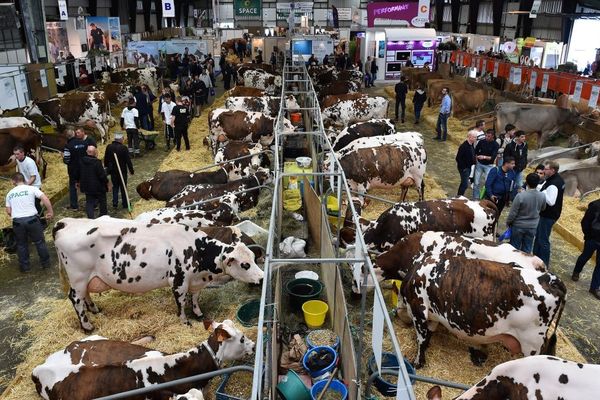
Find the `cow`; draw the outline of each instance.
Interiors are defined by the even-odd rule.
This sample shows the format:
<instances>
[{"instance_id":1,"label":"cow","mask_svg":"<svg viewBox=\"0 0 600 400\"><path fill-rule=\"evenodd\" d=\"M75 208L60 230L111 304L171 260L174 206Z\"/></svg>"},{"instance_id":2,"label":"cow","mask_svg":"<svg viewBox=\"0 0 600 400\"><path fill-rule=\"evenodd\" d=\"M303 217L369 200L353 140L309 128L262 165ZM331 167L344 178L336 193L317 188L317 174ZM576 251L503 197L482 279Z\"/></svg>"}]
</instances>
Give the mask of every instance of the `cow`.
<instances>
[{"instance_id":1,"label":"cow","mask_svg":"<svg viewBox=\"0 0 600 400\"><path fill-rule=\"evenodd\" d=\"M565 182L565 195L574 197L578 196L582 197L589 192L595 191L600 188L600 166L595 166L591 167L588 167L568 170L560 173L561 176Z\"/></svg>"},{"instance_id":2,"label":"cow","mask_svg":"<svg viewBox=\"0 0 600 400\"><path fill-rule=\"evenodd\" d=\"M213 208L204 210L193 210L179 209L170 207L160 208L142 213L135 218L135 221L142 222L149 224L166 223L176 223L194 228L214 226L229 226L238 221L239 221L237 205L233 199L229 197L220 203L217 208Z\"/></svg>"},{"instance_id":3,"label":"cow","mask_svg":"<svg viewBox=\"0 0 600 400\"><path fill-rule=\"evenodd\" d=\"M261 186L270 182L270 172L259 170L254 176L220 185L191 185L187 186L174 196L166 203L166 207L206 209L214 208L214 203L219 203L219 201L212 201L205 204L197 204L207 200L221 198L224 196L234 196L234 201L241 212L256 206L258 201L258 197Z\"/></svg>"},{"instance_id":4,"label":"cow","mask_svg":"<svg viewBox=\"0 0 600 400\"><path fill-rule=\"evenodd\" d=\"M579 118L577 114L568 109L561 108L554 105L507 102L498 104L495 108L496 118L496 131L499 132L509 123L514 125L517 130L522 130L527 133L536 132L538 135L538 148L541 148L548 138L557 133L560 127L566 123L571 123L575 124L579 123Z\"/></svg>"},{"instance_id":5,"label":"cow","mask_svg":"<svg viewBox=\"0 0 600 400\"><path fill-rule=\"evenodd\" d=\"M103 92L76 92L63 95L65 96L44 101L32 102L23 108L23 115L26 117L37 115L41 116L54 127L61 130L65 125L70 124L79 126L84 125L88 125L95 128L99 131L101 139L103 143L108 139L108 128L114 121L110 115L108 101Z\"/></svg>"},{"instance_id":6,"label":"cow","mask_svg":"<svg viewBox=\"0 0 600 400\"><path fill-rule=\"evenodd\" d=\"M343 70L338 72L336 77L335 78L336 80L345 81L349 81L353 82L360 88L362 84L364 81L364 76L363 72L356 70Z\"/></svg>"},{"instance_id":7,"label":"cow","mask_svg":"<svg viewBox=\"0 0 600 400\"><path fill-rule=\"evenodd\" d=\"M226 169L230 170L244 177L250 176L257 171L261 167L270 167L270 161L268 157L265 153L266 149L259 143L253 143L233 140L228 142L217 150L215 157L215 163L222 163L242 157L244 158L226 163Z\"/></svg>"},{"instance_id":8,"label":"cow","mask_svg":"<svg viewBox=\"0 0 600 400\"><path fill-rule=\"evenodd\" d=\"M563 282L551 273L522 268L514 264L507 264L486 260L427 253L408 270L399 272L403 277L400 292L402 302L411 317L417 336L418 351L413 364L417 369L425 365L425 355L432 333L440 322L448 331L464 340L479 345L500 342L513 354L521 353L526 356L540 354L554 354L556 343L556 330L565 304L566 288ZM479 366L488 357L480 351L470 349L472 361ZM555 331L549 336L549 327L555 321Z\"/></svg>"},{"instance_id":9,"label":"cow","mask_svg":"<svg viewBox=\"0 0 600 400\"><path fill-rule=\"evenodd\" d=\"M32 157L40 167L43 163L41 151L42 136L34 123L27 119L22 117L4 117L0 119L0 168L5 171L14 171L17 161L13 154L13 150L15 146L20 145L24 146L25 154Z\"/></svg>"},{"instance_id":10,"label":"cow","mask_svg":"<svg viewBox=\"0 0 600 400\"><path fill-rule=\"evenodd\" d=\"M488 100L488 90L481 88L474 88L466 90L456 90L451 93L453 101L453 111L455 114L463 112L480 112L482 107Z\"/></svg>"},{"instance_id":11,"label":"cow","mask_svg":"<svg viewBox=\"0 0 600 400\"><path fill-rule=\"evenodd\" d=\"M155 67L141 68L130 68L125 68L121 70L110 72L102 72L102 83L115 83L128 84L138 86L144 85L145 84L156 93L158 89L158 81L156 69Z\"/></svg>"},{"instance_id":12,"label":"cow","mask_svg":"<svg viewBox=\"0 0 600 400\"><path fill-rule=\"evenodd\" d=\"M133 97L132 88L131 84L121 83L99 83L87 87L82 89L82 91L87 92L93 92L100 91L105 93L106 97L111 104L118 105L122 104L127 102L130 97Z\"/></svg>"},{"instance_id":13,"label":"cow","mask_svg":"<svg viewBox=\"0 0 600 400\"><path fill-rule=\"evenodd\" d=\"M418 83L422 86L420 87L426 88L429 81L429 80L438 79L445 79L443 75L441 73L437 72L431 72L427 71L427 72L420 73L415 75L415 84ZM414 89L417 85L410 87Z\"/></svg>"},{"instance_id":14,"label":"cow","mask_svg":"<svg viewBox=\"0 0 600 400\"><path fill-rule=\"evenodd\" d=\"M237 72L238 76L243 77L244 73L249 70L258 70L271 74L276 74L275 68L271 64L261 63L263 64L248 63L244 63L242 64L238 64L237 68Z\"/></svg>"},{"instance_id":15,"label":"cow","mask_svg":"<svg viewBox=\"0 0 600 400\"><path fill-rule=\"evenodd\" d=\"M280 89L282 84L282 80L281 76L277 76L260 70L248 70L244 73L243 78L244 86L252 87L260 89L265 91L265 92L273 94Z\"/></svg>"},{"instance_id":16,"label":"cow","mask_svg":"<svg viewBox=\"0 0 600 400\"><path fill-rule=\"evenodd\" d=\"M221 49L222 53L228 53L230 49L231 50L235 53L236 53L236 43L240 45L241 45L245 52L247 43L245 39L241 38L234 38L232 39L228 39L228 40L221 43Z\"/></svg>"},{"instance_id":17,"label":"cow","mask_svg":"<svg viewBox=\"0 0 600 400\"><path fill-rule=\"evenodd\" d=\"M464 90L469 89L467 88L471 87L464 82L455 80L439 79L433 79L428 82L427 87L427 101L429 108L441 102L441 94L442 88L446 87L450 89L450 92Z\"/></svg>"},{"instance_id":18,"label":"cow","mask_svg":"<svg viewBox=\"0 0 600 400\"><path fill-rule=\"evenodd\" d=\"M223 362L239 360L255 352L255 343L238 330L230 319L222 322L209 322L205 324L210 331L209 337L199 345L181 353L169 354L127 342L112 340L96 335L73 342L64 349L51 354L44 362L33 369L32 377L37 393L43 398L49 400L86 400L164 383L190 376L208 373L220 369ZM149 398L156 399L167 399L171 396L186 393L198 394L197 387L202 388L209 382L205 380L181 384L146 395L133 396L129 399L138 400Z\"/></svg>"},{"instance_id":19,"label":"cow","mask_svg":"<svg viewBox=\"0 0 600 400\"><path fill-rule=\"evenodd\" d=\"M412 233L427 231L437 231L462 234L466 236L494 241L498 207L490 200L472 201L460 196L459 198L431 200L416 202L404 202L398 203L385 211L374 221L362 220L364 237L364 241L368 248L381 252L388 250L404 237ZM349 228L343 228L342 238L345 243L354 242L354 232ZM346 221L352 221L347 208ZM360 206L355 202L355 207Z\"/></svg>"},{"instance_id":20,"label":"cow","mask_svg":"<svg viewBox=\"0 0 600 400\"><path fill-rule=\"evenodd\" d=\"M324 109L322 115L325 126L332 126L344 127L357 122L366 121L375 118L387 118L388 104L388 100L382 97L368 97L355 100L344 100Z\"/></svg>"},{"instance_id":21,"label":"cow","mask_svg":"<svg viewBox=\"0 0 600 400\"><path fill-rule=\"evenodd\" d=\"M389 119L371 119L371 120L354 124L346 128L336 135L332 143L332 149L337 152L348 145L356 139L369 137L391 135L396 133L395 126Z\"/></svg>"},{"instance_id":22,"label":"cow","mask_svg":"<svg viewBox=\"0 0 600 400\"><path fill-rule=\"evenodd\" d=\"M517 400L542 399L592 399L597 398L600 391L600 385L598 378L600 371L600 365L578 363L553 356L536 355L508 361L494 367L486 377L459 396L454 400L502 400L506 399ZM434 386L427 392L428 400L442 400L442 392L440 386Z\"/></svg>"},{"instance_id":23,"label":"cow","mask_svg":"<svg viewBox=\"0 0 600 400\"><path fill-rule=\"evenodd\" d=\"M261 97L249 96L243 97L230 97L225 100L225 108L232 110L248 111L253 112L260 112L275 118L279 114L280 106L280 97L265 96ZM286 98L286 109L292 111L300 108L294 96L288 95Z\"/></svg>"},{"instance_id":24,"label":"cow","mask_svg":"<svg viewBox=\"0 0 600 400\"><path fill-rule=\"evenodd\" d=\"M205 399L201 390L196 389L192 389L186 393L181 395L177 395L174 399L175 400L205 400Z\"/></svg>"},{"instance_id":25,"label":"cow","mask_svg":"<svg viewBox=\"0 0 600 400\"><path fill-rule=\"evenodd\" d=\"M401 200L405 199L409 187L415 186L419 194L419 199L423 200L424 188L424 177L427 160L427 155L420 134L416 133L406 132L393 135L369 137L355 140L337 152L336 156L344 172L350 188L361 195L367 192L372 187L392 187L398 184L401 186ZM329 169L329 163L325 162L325 170Z\"/></svg>"},{"instance_id":26,"label":"cow","mask_svg":"<svg viewBox=\"0 0 600 400\"><path fill-rule=\"evenodd\" d=\"M266 147L270 145L274 138L274 132L276 119L265 114L256 112L236 111L220 108L211 111L208 117L210 133L210 141L212 144L214 154L218 145L230 140L237 140L258 143ZM284 119L283 124L284 132L293 132L294 128L289 120Z\"/></svg>"},{"instance_id":27,"label":"cow","mask_svg":"<svg viewBox=\"0 0 600 400\"><path fill-rule=\"evenodd\" d=\"M257 88L242 86L236 86L227 93L230 97L253 96L264 96L265 92L262 90Z\"/></svg>"},{"instance_id":28,"label":"cow","mask_svg":"<svg viewBox=\"0 0 600 400\"><path fill-rule=\"evenodd\" d=\"M172 170L161 172L156 172L152 179L141 182L135 189L141 197L147 200L153 198L165 201L169 199L179 192L187 185L206 184L223 184L228 182L228 172L222 167L214 171L195 173L191 173L187 171L179 170Z\"/></svg>"},{"instance_id":29,"label":"cow","mask_svg":"<svg viewBox=\"0 0 600 400\"><path fill-rule=\"evenodd\" d=\"M562 158L558 158L553 160L560 165L559 171L561 174L566 171L570 170L591 167L600 166L600 156L596 156L584 159Z\"/></svg>"},{"instance_id":30,"label":"cow","mask_svg":"<svg viewBox=\"0 0 600 400\"><path fill-rule=\"evenodd\" d=\"M368 98L369 96L363 93L346 93L348 94L336 95L329 95L324 98L320 103L321 110L331 106L341 101L348 100L357 100L363 98Z\"/></svg>"},{"instance_id":31,"label":"cow","mask_svg":"<svg viewBox=\"0 0 600 400\"><path fill-rule=\"evenodd\" d=\"M349 81L335 81L330 84L323 86L318 89L318 93L319 101L330 95L339 95L358 92L358 86L356 83Z\"/></svg>"},{"instance_id":32,"label":"cow","mask_svg":"<svg viewBox=\"0 0 600 400\"><path fill-rule=\"evenodd\" d=\"M89 294L114 289L130 293L142 293L157 288L170 286L174 295L181 322L189 324L185 311L187 293L192 293L193 312L198 318L202 316L198 301L199 291L217 276L228 275L243 282L258 283L263 277L263 271L256 265L253 252L242 242L230 245L211 238L206 233L177 224L148 224L104 216L95 220L66 218L57 222L52 230L61 270L68 278L70 288L68 296L73 304L83 330L90 331L94 329L86 314L86 308L94 314L99 311Z\"/></svg>"}]
</instances>

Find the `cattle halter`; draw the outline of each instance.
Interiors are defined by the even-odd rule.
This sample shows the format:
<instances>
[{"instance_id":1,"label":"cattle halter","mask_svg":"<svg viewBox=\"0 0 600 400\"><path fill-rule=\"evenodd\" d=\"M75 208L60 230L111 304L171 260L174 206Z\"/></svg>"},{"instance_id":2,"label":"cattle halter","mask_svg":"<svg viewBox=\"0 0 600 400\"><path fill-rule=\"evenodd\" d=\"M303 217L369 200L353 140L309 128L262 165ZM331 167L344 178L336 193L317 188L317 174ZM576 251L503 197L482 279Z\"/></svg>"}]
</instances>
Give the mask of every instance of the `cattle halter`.
<instances>
[{"instance_id":1,"label":"cattle halter","mask_svg":"<svg viewBox=\"0 0 600 400\"><path fill-rule=\"evenodd\" d=\"M203 342L202 343L202 344L208 352L212 358L214 363L217 367L217 368L221 368L221 363L215 354L213 350L210 346L207 340Z\"/></svg>"}]
</instances>

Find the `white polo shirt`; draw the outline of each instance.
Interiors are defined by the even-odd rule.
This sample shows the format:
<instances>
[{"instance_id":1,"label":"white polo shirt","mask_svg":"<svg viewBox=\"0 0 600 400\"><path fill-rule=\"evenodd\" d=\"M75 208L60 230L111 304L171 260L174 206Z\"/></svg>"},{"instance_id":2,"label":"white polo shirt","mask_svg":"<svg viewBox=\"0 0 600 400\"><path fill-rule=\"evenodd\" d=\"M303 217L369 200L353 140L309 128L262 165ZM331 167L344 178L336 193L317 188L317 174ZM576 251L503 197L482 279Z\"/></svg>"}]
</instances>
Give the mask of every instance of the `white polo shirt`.
<instances>
[{"instance_id":1,"label":"white polo shirt","mask_svg":"<svg viewBox=\"0 0 600 400\"><path fill-rule=\"evenodd\" d=\"M165 119L165 124L170 125L171 118L172 114L172 111L176 105L172 100L169 104L165 101L163 101L160 112L164 113Z\"/></svg>"},{"instance_id":2,"label":"white polo shirt","mask_svg":"<svg viewBox=\"0 0 600 400\"><path fill-rule=\"evenodd\" d=\"M32 176L36 177L32 185L40 189L42 184L40 175L37 166L35 162L32 158L26 156L23 161L17 161L18 166L18 170L25 178L26 184L30 180Z\"/></svg>"},{"instance_id":3,"label":"white polo shirt","mask_svg":"<svg viewBox=\"0 0 600 400\"><path fill-rule=\"evenodd\" d=\"M23 184L15 187L9 191L6 197L6 207L11 207L11 219L29 217L37 215L38 211L35 207L35 198L41 198L43 194L39 188Z\"/></svg>"},{"instance_id":4,"label":"white polo shirt","mask_svg":"<svg viewBox=\"0 0 600 400\"><path fill-rule=\"evenodd\" d=\"M134 107L130 110L127 106L122 112L121 117L124 121L124 129L137 129L137 127L135 123L135 117L139 117L139 113L137 109L137 108Z\"/></svg>"}]
</instances>

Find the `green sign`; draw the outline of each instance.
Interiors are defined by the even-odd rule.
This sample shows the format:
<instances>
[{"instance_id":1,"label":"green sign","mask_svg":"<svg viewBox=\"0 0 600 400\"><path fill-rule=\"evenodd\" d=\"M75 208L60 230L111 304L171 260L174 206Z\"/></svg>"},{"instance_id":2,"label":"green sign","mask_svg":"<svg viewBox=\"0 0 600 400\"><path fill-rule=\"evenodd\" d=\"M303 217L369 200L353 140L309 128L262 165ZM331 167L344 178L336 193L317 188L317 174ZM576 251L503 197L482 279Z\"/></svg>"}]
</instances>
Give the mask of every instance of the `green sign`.
<instances>
[{"instance_id":1,"label":"green sign","mask_svg":"<svg viewBox=\"0 0 600 400\"><path fill-rule=\"evenodd\" d=\"M235 0L234 3L235 12L235 16L260 16L262 7L261 0Z\"/></svg>"}]
</instances>

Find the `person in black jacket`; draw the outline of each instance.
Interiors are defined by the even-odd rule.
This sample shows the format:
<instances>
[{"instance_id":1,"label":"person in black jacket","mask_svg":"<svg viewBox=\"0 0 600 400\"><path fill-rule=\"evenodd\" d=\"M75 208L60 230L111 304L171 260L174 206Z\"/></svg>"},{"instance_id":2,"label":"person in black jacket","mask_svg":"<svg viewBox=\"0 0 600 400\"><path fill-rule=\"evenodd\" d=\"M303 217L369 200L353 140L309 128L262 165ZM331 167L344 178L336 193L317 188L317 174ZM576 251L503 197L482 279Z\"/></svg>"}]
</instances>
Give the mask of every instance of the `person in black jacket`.
<instances>
[{"instance_id":1,"label":"person in black jacket","mask_svg":"<svg viewBox=\"0 0 600 400\"><path fill-rule=\"evenodd\" d=\"M90 145L86 151L87 155L82 158L79 184L81 192L86 193L86 214L89 219L94 219L94 209L98 204L100 216L107 214L107 207L106 194L109 188L109 184L107 175L102 163L97 157L97 147Z\"/></svg>"},{"instance_id":2,"label":"person in black jacket","mask_svg":"<svg viewBox=\"0 0 600 400\"><path fill-rule=\"evenodd\" d=\"M523 186L523 172L527 165L528 148L526 141L526 135L524 131L516 131L514 140L507 144L504 150L503 157L513 157L515 160L515 166L514 170L516 175L515 182L517 187L520 188Z\"/></svg>"},{"instance_id":3,"label":"person in black jacket","mask_svg":"<svg viewBox=\"0 0 600 400\"><path fill-rule=\"evenodd\" d=\"M575 267L572 276L572 281L578 281L584 266L596 251L596 259L595 268L593 272L589 291L595 297L600 300L600 200L595 200L589 204L581 223L582 230L584 234L584 247L583 251L576 261Z\"/></svg>"},{"instance_id":4,"label":"person in black jacket","mask_svg":"<svg viewBox=\"0 0 600 400\"><path fill-rule=\"evenodd\" d=\"M86 154L86 146L83 140L78 138L73 130L70 129L65 132L68 139L65 147L63 151L63 161L67 166L69 181L69 207L66 209L74 210L78 210L78 205L77 184L79 180L81 160Z\"/></svg>"},{"instance_id":5,"label":"person in black jacket","mask_svg":"<svg viewBox=\"0 0 600 400\"><path fill-rule=\"evenodd\" d=\"M467 139L460 145L455 158L460 176L461 182L458 189L457 196L463 196L469 184L469 178L471 174L472 166L475 165L475 151L474 144L476 140L476 134L471 130L467 135Z\"/></svg>"},{"instance_id":6,"label":"person in black jacket","mask_svg":"<svg viewBox=\"0 0 600 400\"><path fill-rule=\"evenodd\" d=\"M395 85L396 104L395 107L395 117L398 121L398 109L400 105L402 109L401 122L404 123L405 115L405 110L406 106L405 104L406 100L406 96L408 92L408 87L405 82L406 78L401 75L400 82Z\"/></svg>"},{"instance_id":7,"label":"person in black jacket","mask_svg":"<svg viewBox=\"0 0 600 400\"><path fill-rule=\"evenodd\" d=\"M176 145L176 150L180 152L181 142L182 137L185 143L186 150L190 150L190 146L188 136L188 127L190 116L189 109L184 105L181 97L177 97L176 101L176 105L173 109L171 119L171 125L174 126L175 141Z\"/></svg>"},{"instance_id":8,"label":"person in black jacket","mask_svg":"<svg viewBox=\"0 0 600 400\"><path fill-rule=\"evenodd\" d=\"M104 161L104 165L108 174L110 174L112 186L112 203L114 208L118 208L118 198L119 190L121 193L121 199L123 208L128 208L126 192L127 178L127 170L129 170L130 174L134 176L134 168L127 148L123 143L123 134L117 131L114 135L114 141L106 147ZM123 179L123 183L119 174L119 170L115 161L115 155L116 155Z\"/></svg>"},{"instance_id":9,"label":"person in black jacket","mask_svg":"<svg viewBox=\"0 0 600 400\"><path fill-rule=\"evenodd\" d=\"M419 124L421 111L427 98L427 95L421 84L417 82L417 86L413 98L413 102L415 117L415 124Z\"/></svg>"}]
</instances>

